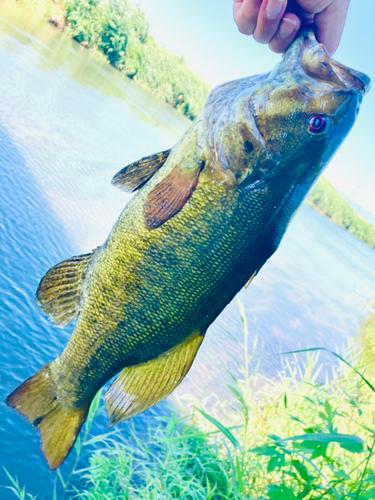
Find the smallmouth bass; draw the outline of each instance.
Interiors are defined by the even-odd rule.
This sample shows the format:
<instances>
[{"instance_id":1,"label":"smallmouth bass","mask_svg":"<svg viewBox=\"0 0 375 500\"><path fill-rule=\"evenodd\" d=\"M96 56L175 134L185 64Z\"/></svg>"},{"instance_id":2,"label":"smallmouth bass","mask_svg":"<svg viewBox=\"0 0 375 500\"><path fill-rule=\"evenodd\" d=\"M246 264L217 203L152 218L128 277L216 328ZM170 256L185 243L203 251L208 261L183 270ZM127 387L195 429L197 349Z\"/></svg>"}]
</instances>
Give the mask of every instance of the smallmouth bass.
<instances>
[{"instance_id":1,"label":"smallmouth bass","mask_svg":"<svg viewBox=\"0 0 375 500\"><path fill-rule=\"evenodd\" d=\"M201 117L196 120L173 149L139 160L120 171L114 178L113 183L127 191L139 191L123 211L105 243L91 253L69 259L52 268L41 281L36 295L41 308L57 324L63 327L78 317L75 330L63 353L16 389L7 399L8 405L15 408L40 430L42 441L42 449L51 469L59 467L73 446L94 395L110 379L119 373L105 396L111 423L115 424L141 412L169 395L188 373L209 326L242 287L254 277L277 248L290 220L311 186L350 130L369 82L367 77L332 60L322 45L317 43L312 31L308 30L301 33L273 72L221 85L211 92Z\"/></svg>"}]
</instances>

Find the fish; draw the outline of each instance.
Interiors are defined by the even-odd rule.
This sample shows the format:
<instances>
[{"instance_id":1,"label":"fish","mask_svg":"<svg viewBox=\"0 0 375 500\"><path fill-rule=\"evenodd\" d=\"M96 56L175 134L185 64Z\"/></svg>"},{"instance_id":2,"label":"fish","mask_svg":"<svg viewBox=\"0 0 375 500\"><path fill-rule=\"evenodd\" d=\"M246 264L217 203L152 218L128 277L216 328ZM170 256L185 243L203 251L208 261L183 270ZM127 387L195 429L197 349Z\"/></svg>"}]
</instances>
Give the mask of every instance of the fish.
<instances>
[{"instance_id":1,"label":"fish","mask_svg":"<svg viewBox=\"0 0 375 500\"><path fill-rule=\"evenodd\" d=\"M173 148L144 158L123 168L113 179L114 185L128 192L136 192L119 217L104 244L90 253L68 259L51 268L41 280L36 295L41 309L57 325L63 327L78 318L74 331L62 354L13 391L5 401L40 431L43 452L51 470L58 468L69 453L87 416L91 401L102 386L115 377L105 395L110 425L114 425L142 412L171 394L188 373L210 325L241 289L249 284L276 250L293 216L310 189L353 125L363 98L370 86L370 78L333 60L310 28L301 32L272 72L225 83L212 90L203 111Z\"/></svg>"}]
</instances>

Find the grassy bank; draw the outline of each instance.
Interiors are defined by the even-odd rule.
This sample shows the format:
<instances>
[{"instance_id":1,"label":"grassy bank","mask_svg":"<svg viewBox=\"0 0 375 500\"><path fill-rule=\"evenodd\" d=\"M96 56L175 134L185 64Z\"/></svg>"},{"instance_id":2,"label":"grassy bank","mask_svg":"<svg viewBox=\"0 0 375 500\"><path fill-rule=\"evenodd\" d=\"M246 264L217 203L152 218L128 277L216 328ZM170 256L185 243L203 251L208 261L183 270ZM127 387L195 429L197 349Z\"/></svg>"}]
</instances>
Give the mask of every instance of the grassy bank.
<instances>
[{"instance_id":1,"label":"grassy bank","mask_svg":"<svg viewBox=\"0 0 375 500\"><path fill-rule=\"evenodd\" d=\"M284 369L275 379L269 380L250 372L251 353L246 353L246 361L239 378L232 377L231 385L232 399L227 402L220 400L208 410L205 401L190 399L182 411L154 421L147 440L141 439L134 433L131 446L119 433L100 437L101 447L91 455L89 468L82 471L74 470L70 478L61 478L65 485L67 499L71 495L81 500L150 500L154 499L219 500L293 500L301 499L354 500L375 498L375 388L359 373L365 369L349 350L346 355L352 366L342 361L330 378L317 382L322 366L319 362L319 352L301 353L285 358ZM89 428L99 403L97 398L91 409L86 429L75 449L79 456L90 442ZM13 490L19 498L27 498L25 491L13 477ZM245 318L242 311L245 335L244 346L245 352L248 336ZM71 478L80 476L80 483L72 487Z\"/></svg>"},{"instance_id":2,"label":"grassy bank","mask_svg":"<svg viewBox=\"0 0 375 500\"><path fill-rule=\"evenodd\" d=\"M306 202L320 213L327 217L337 224L344 228L361 240L373 248L375 248L375 227L370 223L361 218L350 205L330 183L322 176L316 184L308 196Z\"/></svg>"},{"instance_id":3,"label":"grassy bank","mask_svg":"<svg viewBox=\"0 0 375 500\"><path fill-rule=\"evenodd\" d=\"M371 302L366 305L371 315L362 323L360 333L360 341L362 345L364 353L364 362L371 363L372 360L375 354L375 297ZM375 378L375 369L371 373Z\"/></svg>"},{"instance_id":4,"label":"grassy bank","mask_svg":"<svg viewBox=\"0 0 375 500\"><path fill-rule=\"evenodd\" d=\"M31 8L35 12L61 29L66 29L76 41L91 50L97 50L103 53L111 65L174 107L190 119L197 117L201 112L211 87L190 69L183 57L172 53L158 43L149 33L149 24L143 9L126 0L19 0L21 4Z\"/></svg>"}]
</instances>

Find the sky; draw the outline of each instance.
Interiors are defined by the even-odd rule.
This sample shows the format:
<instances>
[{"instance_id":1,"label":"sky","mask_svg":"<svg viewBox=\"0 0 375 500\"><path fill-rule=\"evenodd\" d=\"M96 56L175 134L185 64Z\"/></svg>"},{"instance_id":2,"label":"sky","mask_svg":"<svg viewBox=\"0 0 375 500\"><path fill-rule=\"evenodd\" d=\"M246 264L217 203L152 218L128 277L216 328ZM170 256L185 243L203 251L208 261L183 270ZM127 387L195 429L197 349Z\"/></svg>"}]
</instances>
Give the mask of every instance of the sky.
<instances>
[{"instance_id":1,"label":"sky","mask_svg":"<svg viewBox=\"0 0 375 500\"><path fill-rule=\"evenodd\" d=\"M268 72L277 64L281 56L270 51L267 45L261 45L252 38L241 34L234 23L232 15L232 0L138 0L150 20L150 33L170 50L183 55L191 68L213 86L228 81L256 74ZM337 188L354 201L375 214L375 88L364 99L360 113L354 127L343 145L326 170L325 175ZM369 75L375 85L375 0L352 0L340 45L333 58L344 64Z\"/></svg>"}]
</instances>

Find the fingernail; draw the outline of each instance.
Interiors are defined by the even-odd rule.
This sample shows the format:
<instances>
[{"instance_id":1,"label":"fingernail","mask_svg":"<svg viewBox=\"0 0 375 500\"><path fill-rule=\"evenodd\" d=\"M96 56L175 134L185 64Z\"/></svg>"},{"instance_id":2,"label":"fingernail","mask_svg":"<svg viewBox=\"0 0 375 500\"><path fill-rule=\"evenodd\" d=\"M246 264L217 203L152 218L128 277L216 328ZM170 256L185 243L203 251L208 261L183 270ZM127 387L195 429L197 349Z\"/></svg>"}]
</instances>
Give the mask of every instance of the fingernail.
<instances>
[{"instance_id":1,"label":"fingernail","mask_svg":"<svg viewBox=\"0 0 375 500\"><path fill-rule=\"evenodd\" d=\"M283 18L281 22L279 30L279 34L280 38L284 39L289 38L291 34L295 31L297 24L298 23L294 20L289 18Z\"/></svg>"},{"instance_id":2,"label":"fingernail","mask_svg":"<svg viewBox=\"0 0 375 500\"><path fill-rule=\"evenodd\" d=\"M268 0L265 11L266 15L267 18L273 20L271 19L276 19L277 17L280 13L284 4L284 0Z\"/></svg>"}]
</instances>

